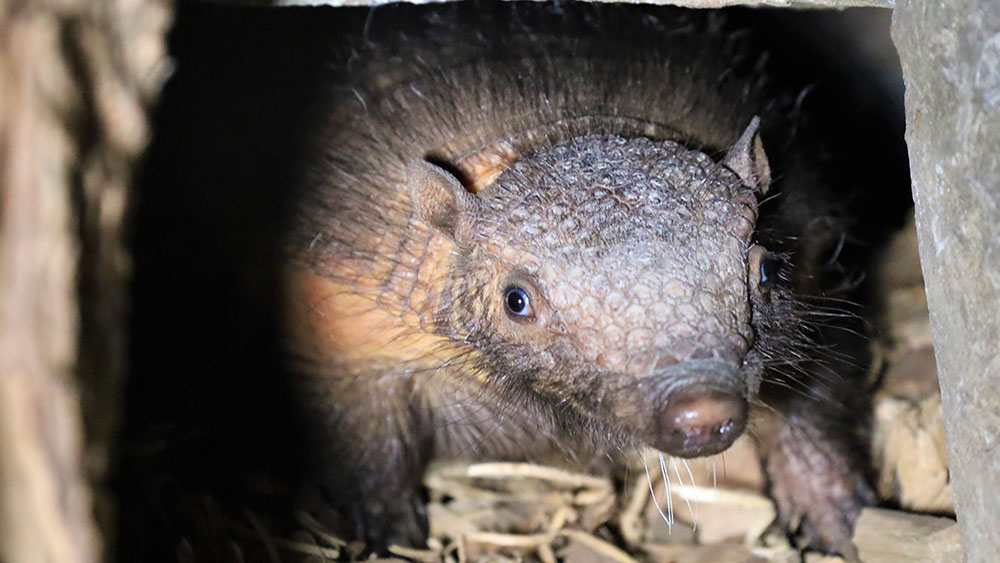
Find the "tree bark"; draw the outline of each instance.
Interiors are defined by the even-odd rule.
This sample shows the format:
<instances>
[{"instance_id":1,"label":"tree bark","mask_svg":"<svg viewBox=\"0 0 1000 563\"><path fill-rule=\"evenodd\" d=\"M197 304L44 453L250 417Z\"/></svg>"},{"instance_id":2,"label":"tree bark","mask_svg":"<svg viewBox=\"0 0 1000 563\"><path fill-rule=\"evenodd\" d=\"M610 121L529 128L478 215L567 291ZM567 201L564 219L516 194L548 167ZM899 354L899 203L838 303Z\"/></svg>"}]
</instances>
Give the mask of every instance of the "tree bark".
<instances>
[{"instance_id":1,"label":"tree bark","mask_svg":"<svg viewBox=\"0 0 1000 563\"><path fill-rule=\"evenodd\" d=\"M125 244L132 172L147 140L147 112L164 79L164 36L170 13L166 2L159 0L25 0L0 2L0 453L0 560L12 562L57 561L96 561L105 557L112 525L112 500L106 486L120 410L119 396L126 371L127 306L130 259Z\"/></svg>"},{"instance_id":2,"label":"tree bark","mask_svg":"<svg viewBox=\"0 0 1000 563\"><path fill-rule=\"evenodd\" d=\"M967 562L995 561L1000 550L1000 527L991 524L1000 505L1000 355L1000 237L996 234L1000 219L1000 158L996 150L1000 143L1000 5L994 0L955 0L949 1L901 0L894 14L892 31L901 59L906 86L907 142L910 161L920 256L924 275L942 398L944 425L956 510Z\"/></svg>"}]
</instances>

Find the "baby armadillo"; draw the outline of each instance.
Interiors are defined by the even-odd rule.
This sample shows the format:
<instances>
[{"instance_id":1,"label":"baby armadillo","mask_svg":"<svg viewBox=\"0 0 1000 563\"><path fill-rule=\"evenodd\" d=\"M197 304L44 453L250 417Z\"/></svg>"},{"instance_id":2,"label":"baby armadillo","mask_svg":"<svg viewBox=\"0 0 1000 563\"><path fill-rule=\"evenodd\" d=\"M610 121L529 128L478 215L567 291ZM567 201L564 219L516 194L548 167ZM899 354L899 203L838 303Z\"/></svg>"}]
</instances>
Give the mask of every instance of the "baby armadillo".
<instances>
[{"instance_id":1,"label":"baby armadillo","mask_svg":"<svg viewBox=\"0 0 1000 563\"><path fill-rule=\"evenodd\" d=\"M855 428L865 418L857 378L868 360L852 336L854 320L824 314L820 299L844 283L833 249L845 237L819 158L821 142L794 136L800 115L788 109L737 37L713 16L682 11L544 4L459 5L430 8L386 8L355 35L343 37L343 52L305 168L297 217L287 244L287 349L310 409L318 473L330 497L372 549L425 542L428 527L421 493L422 474L432 458L548 459L553 452L576 456L651 446L673 456L692 457L721 453L746 430L759 446L782 524L820 550L849 553L852 525L862 506L874 502Z\"/></svg>"}]
</instances>

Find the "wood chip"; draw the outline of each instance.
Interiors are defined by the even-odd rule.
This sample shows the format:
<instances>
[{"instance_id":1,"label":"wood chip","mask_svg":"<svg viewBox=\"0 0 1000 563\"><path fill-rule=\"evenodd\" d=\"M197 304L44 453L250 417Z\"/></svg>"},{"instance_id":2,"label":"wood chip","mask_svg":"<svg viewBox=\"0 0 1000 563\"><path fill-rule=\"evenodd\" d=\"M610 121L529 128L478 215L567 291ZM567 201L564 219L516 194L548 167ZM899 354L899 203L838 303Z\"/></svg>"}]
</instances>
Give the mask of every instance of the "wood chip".
<instances>
[{"instance_id":1,"label":"wood chip","mask_svg":"<svg viewBox=\"0 0 1000 563\"><path fill-rule=\"evenodd\" d=\"M657 563L768 563L768 560L755 555L746 547L736 543L723 543L706 546L698 546L651 544L646 546L650 561Z\"/></svg>"},{"instance_id":2,"label":"wood chip","mask_svg":"<svg viewBox=\"0 0 1000 563\"><path fill-rule=\"evenodd\" d=\"M861 560L866 562L895 563L960 563L963 559L957 522L949 519L889 510L868 508L863 511L856 525L853 541L857 548Z\"/></svg>"},{"instance_id":3,"label":"wood chip","mask_svg":"<svg viewBox=\"0 0 1000 563\"><path fill-rule=\"evenodd\" d=\"M776 513L773 503L769 499L758 493L706 487L674 487L675 508L679 505L686 507L690 502L695 516L691 519L700 543L707 544L717 543L734 538L742 539L746 545L753 545L775 519Z\"/></svg>"},{"instance_id":4,"label":"wood chip","mask_svg":"<svg viewBox=\"0 0 1000 563\"><path fill-rule=\"evenodd\" d=\"M563 470L557 468L525 463L481 463L444 469L442 473L448 475L460 475L471 478L488 478L505 479L515 477L539 479L570 488L585 488L602 490L611 488L607 479Z\"/></svg>"},{"instance_id":5,"label":"wood chip","mask_svg":"<svg viewBox=\"0 0 1000 563\"><path fill-rule=\"evenodd\" d=\"M560 535L569 538L571 544L575 543L588 548L598 557L587 560L596 561L612 561L618 563L636 563L634 559L626 553L613 545L596 537L596 536L575 530L563 530Z\"/></svg>"},{"instance_id":6,"label":"wood chip","mask_svg":"<svg viewBox=\"0 0 1000 563\"><path fill-rule=\"evenodd\" d=\"M948 461L944 440L940 400L939 396L932 396L918 405L904 400L887 399L880 401L876 408L873 447L873 456L879 469L879 492L884 498L895 498L903 509L954 514L954 506Z\"/></svg>"}]
</instances>

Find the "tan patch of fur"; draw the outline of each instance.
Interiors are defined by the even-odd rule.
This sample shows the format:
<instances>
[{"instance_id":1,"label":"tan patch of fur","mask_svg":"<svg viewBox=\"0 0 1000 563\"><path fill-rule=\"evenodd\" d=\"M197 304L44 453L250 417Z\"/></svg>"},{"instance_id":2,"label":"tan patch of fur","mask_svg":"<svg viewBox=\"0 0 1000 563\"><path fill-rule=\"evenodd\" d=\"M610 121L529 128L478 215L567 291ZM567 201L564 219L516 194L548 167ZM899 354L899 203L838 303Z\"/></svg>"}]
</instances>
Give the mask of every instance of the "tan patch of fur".
<instances>
[{"instance_id":1,"label":"tan patch of fur","mask_svg":"<svg viewBox=\"0 0 1000 563\"><path fill-rule=\"evenodd\" d=\"M414 368L438 365L449 352L451 340L421 329L421 318L415 311L385 306L394 300L377 300L354 284L339 282L295 266L287 274L289 294L295 297L288 305L288 334L294 351L310 358L369 369L404 365Z\"/></svg>"},{"instance_id":2,"label":"tan patch of fur","mask_svg":"<svg viewBox=\"0 0 1000 563\"><path fill-rule=\"evenodd\" d=\"M457 162L457 167L465 177L470 179L471 183L467 188L473 193L477 193L494 182L499 176L517 160L518 154L514 146L508 140L502 140L489 146L482 150L464 157Z\"/></svg>"}]
</instances>

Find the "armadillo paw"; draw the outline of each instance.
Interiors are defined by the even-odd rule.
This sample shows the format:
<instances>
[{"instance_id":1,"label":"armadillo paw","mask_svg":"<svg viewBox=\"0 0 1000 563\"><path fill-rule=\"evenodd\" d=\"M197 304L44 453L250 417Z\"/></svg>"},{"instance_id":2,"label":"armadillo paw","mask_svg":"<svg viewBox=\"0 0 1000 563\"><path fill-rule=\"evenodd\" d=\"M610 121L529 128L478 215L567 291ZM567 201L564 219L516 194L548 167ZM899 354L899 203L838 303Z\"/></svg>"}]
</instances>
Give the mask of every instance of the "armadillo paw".
<instances>
[{"instance_id":1,"label":"armadillo paw","mask_svg":"<svg viewBox=\"0 0 1000 563\"><path fill-rule=\"evenodd\" d=\"M841 443L822 438L815 429L797 427L786 430L791 434L781 441L782 446L767 459L768 472L771 483L770 492L776 503L779 522L790 535L798 547L839 554L849 561L857 560L856 549L851 540L855 522L862 509L875 503L875 494L865 477L861 464Z\"/></svg>"},{"instance_id":2,"label":"armadillo paw","mask_svg":"<svg viewBox=\"0 0 1000 563\"><path fill-rule=\"evenodd\" d=\"M425 501L419 491L408 494L395 495L390 498L386 495L379 499L370 500L355 507L350 514L356 537L363 539L366 545L365 553L373 553L384 556L389 554L389 547L396 545L404 547L419 548L425 546L429 530Z\"/></svg>"}]
</instances>

